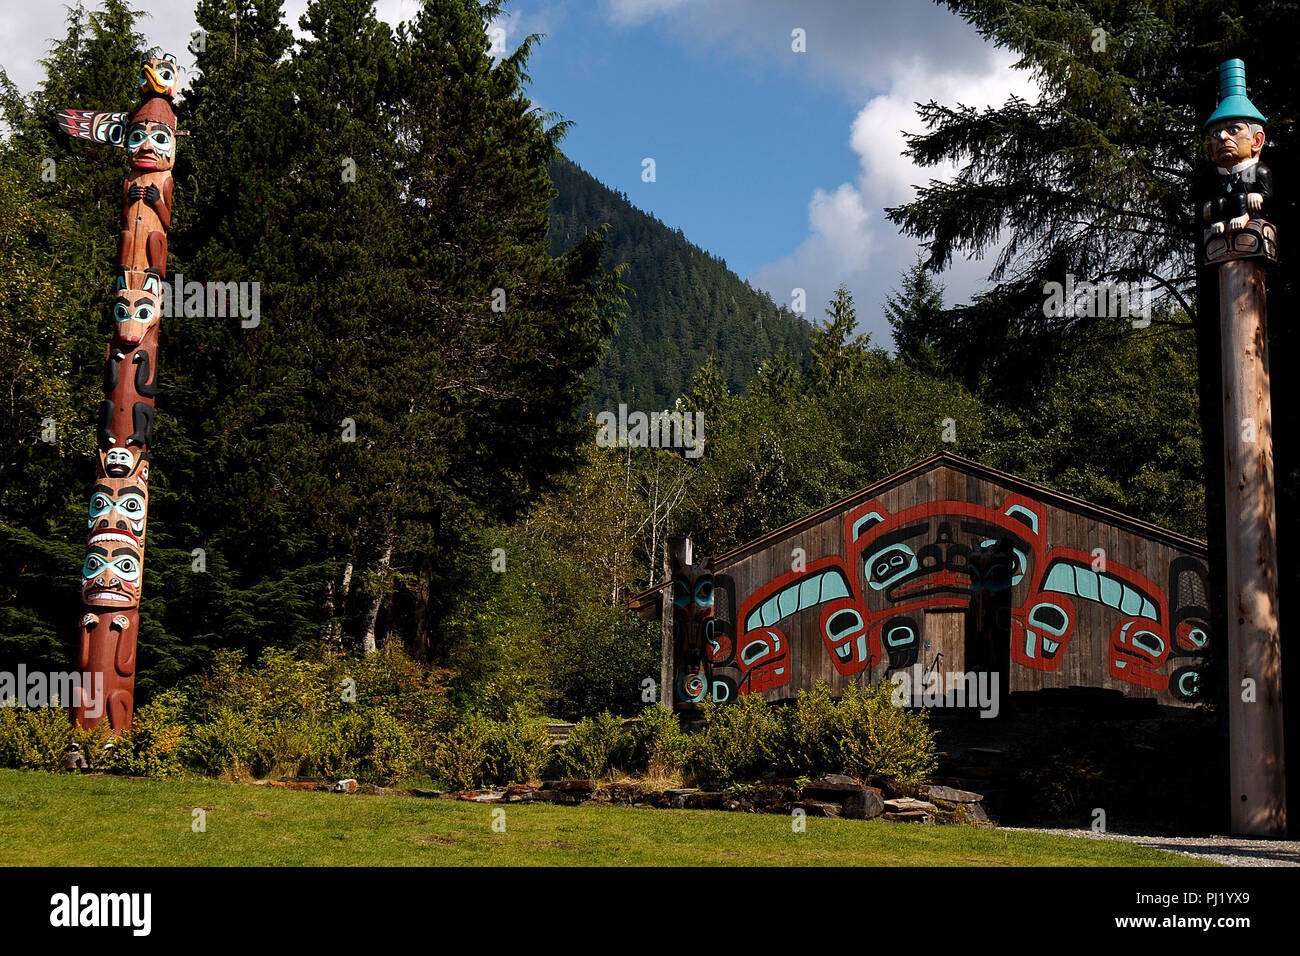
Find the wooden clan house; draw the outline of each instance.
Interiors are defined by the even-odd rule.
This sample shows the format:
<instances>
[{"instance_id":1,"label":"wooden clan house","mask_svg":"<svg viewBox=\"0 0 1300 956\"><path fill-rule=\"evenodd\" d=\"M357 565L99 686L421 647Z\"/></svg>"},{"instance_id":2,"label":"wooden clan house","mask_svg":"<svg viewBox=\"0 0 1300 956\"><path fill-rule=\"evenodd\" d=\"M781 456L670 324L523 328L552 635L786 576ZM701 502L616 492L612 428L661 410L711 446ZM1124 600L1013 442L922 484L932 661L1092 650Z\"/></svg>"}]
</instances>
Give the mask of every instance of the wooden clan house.
<instances>
[{"instance_id":1,"label":"wooden clan house","mask_svg":"<svg viewBox=\"0 0 1300 956\"><path fill-rule=\"evenodd\" d=\"M824 680L836 695L850 682L869 683L903 672L932 683L950 674L998 673L1003 693L1072 687L1105 688L1175 706L1189 706L1202 692L1201 673L1211 640L1206 544L971 461L943 452L725 554L696 562L689 539L670 540L666 582L631 599L640 615L665 621L663 684L677 710L692 710L708 696L719 702L752 692L779 701Z\"/></svg>"}]
</instances>

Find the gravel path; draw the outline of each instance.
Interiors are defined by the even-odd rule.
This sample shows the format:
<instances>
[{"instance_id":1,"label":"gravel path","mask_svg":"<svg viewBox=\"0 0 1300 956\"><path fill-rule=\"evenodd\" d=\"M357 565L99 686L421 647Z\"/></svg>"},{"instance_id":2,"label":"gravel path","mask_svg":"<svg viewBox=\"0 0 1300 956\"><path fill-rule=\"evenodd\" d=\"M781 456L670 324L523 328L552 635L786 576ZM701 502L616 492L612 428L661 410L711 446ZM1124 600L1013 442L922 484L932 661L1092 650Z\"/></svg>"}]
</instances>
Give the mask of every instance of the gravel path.
<instances>
[{"instance_id":1,"label":"gravel path","mask_svg":"<svg viewBox=\"0 0 1300 956\"><path fill-rule=\"evenodd\" d=\"M1183 837L1153 834L1105 832L1097 833L1089 829L1025 828L1007 828L1002 829L1021 832L1034 832L1082 838L1121 841L1204 859L1231 866L1300 866L1300 841L1270 840L1227 836Z\"/></svg>"}]
</instances>

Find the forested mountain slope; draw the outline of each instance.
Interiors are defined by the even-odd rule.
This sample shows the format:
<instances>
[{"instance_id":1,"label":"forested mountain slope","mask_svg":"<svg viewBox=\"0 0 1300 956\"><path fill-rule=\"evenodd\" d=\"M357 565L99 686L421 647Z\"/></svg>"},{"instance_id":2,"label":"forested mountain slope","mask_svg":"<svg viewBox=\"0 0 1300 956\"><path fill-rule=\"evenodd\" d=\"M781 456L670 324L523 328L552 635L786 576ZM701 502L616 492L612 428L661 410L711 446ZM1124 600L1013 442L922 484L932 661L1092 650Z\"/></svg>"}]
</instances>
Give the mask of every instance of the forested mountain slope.
<instances>
[{"instance_id":1,"label":"forested mountain slope","mask_svg":"<svg viewBox=\"0 0 1300 956\"><path fill-rule=\"evenodd\" d=\"M627 264L621 281L629 287L627 316L600 363L590 373L595 389L585 408L614 408L620 401L645 410L671 406L709 354L715 354L731 389L738 392L752 379L760 363L784 348L801 368L808 365L811 326L803 317L775 304L768 294L753 288L728 269L725 262L688 241L680 232L631 205L626 196L607 188L566 157L550 163L550 174L559 194L550 207L550 245L553 256L569 249L591 229L609 223L604 265ZM821 310L810 302L815 315Z\"/></svg>"}]
</instances>

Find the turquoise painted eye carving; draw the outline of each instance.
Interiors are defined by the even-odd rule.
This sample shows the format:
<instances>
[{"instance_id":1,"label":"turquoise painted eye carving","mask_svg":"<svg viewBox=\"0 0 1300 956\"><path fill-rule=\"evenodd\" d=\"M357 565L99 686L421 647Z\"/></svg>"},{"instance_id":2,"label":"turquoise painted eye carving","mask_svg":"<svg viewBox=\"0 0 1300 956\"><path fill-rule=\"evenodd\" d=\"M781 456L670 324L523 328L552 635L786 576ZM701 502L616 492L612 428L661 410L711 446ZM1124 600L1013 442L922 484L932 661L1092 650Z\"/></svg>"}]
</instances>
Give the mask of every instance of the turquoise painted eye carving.
<instances>
[{"instance_id":1,"label":"turquoise painted eye carving","mask_svg":"<svg viewBox=\"0 0 1300 956\"><path fill-rule=\"evenodd\" d=\"M113 571L120 580L131 582L138 580L140 573L140 568L138 560L129 555L119 557L110 562L106 562L101 556L93 554L87 556L83 569L83 578L89 580Z\"/></svg>"},{"instance_id":2,"label":"turquoise painted eye carving","mask_svg":"<svg viewBox=\"0 0 1300 956\"><path fill-rule=\"evenodd\" d=\"M132 129L129 135L127 146L129 150L136 150L140 148L148 137L144 129L137 127Z\"/></svg>"},{"instance_id":3,"label":"turquoise painted eye carving","mask_svg":"<svg viewBox=\"0 0 1300 956\"><path fill-rule=\"evenodd\" d=\"M113 509L113 500L107 496L100 493L96 493L91 497L88 508L89 524L93 524L94 521L108 513Z\"/></svg>"},{"instance_id":4,"label":"turquoise painted eye carving","mask_svg":"<svg viewBox=\"0 0 1300 956\"><path fill-rule=\"evenodd\" d=\"M120 323L128 321L133 317L130 310L125 304L119 303L114 306L114 317L116 321Z\"/></svg>"},{"instance_id":5,"label":"turquoise painted eye carving","mask_svg":"<svg viewBox=\"0 0 1300 956\"><path fill-rule=\"evenodd\" d=\"M140 569L137 560L129 556L124 556L116 559L109 564L116 570L119 577L125 581L134 581L138 579L140 573Z\"/></svg>"},{"instance_id":6,"label":"turquoise painted eye carving","mask_svg":"<svg viewBox=\"0 0 1300 956\"><path fill-rule=\"evenodd\" d=\"M712 581L701 581L697 586L695 594L695 603L700 606L705 607L711 607L714 602L714 591Z\"/></svg>"}]
</instances>

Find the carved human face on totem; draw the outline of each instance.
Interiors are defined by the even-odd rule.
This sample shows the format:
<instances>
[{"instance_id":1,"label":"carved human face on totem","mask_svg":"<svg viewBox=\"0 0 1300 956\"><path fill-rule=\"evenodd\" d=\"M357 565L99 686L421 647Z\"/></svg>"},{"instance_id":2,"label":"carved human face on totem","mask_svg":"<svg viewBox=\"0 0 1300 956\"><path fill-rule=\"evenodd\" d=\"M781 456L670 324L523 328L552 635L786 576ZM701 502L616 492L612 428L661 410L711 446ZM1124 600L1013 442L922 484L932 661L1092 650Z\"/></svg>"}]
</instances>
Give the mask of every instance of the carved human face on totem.
<instances>
[{"instance_id":1,"label":"carved human face on totem","mask_svg":"<svg viewBox=\"0 0 1300 956\"><path fill-rule=\"evenodd\" d=\"M1265 134L1262 126L1245 119L1230 118L1211 125L1207 131L1213 161L1220 167L1227 169L1237 165L1246 160L1259 156L1265 143Z\"/></svg>"},{"instance_id":2,"label":"carved human face on totem","mask_svg":"<svg viewBox=\"0 0 1300 956\"><path fill-rule=\"evenodd\" d=\"M175 96L178 82L179 72L174 61L169 58L147 58L143 61L138 77L138 85L142 96L153 94L161 95L170 100Z\"/></svg>"},{"instance_id":3,"label":"carved human face on totem","mask_svg":"<svg viewBox=\"0 0 1300 956\"><path fill-rule=\"evenodd\" d=\"M144 544L148 499L148 491L146 483L133 477L116 479L112 478L98 480L93 488L88 507L87 525L88 529L88 545L113 548L126 544L141 549Z\"/></svg>"},{"instance_id":4,"label":"carved human face on totem","mask_svg":"<svg viewBox=\"0 0 1300 956\"><path fill-rule=\"evenodd\" d=\"M175 131L167 124L151 120L133 122L127 129L125 146L133 166L137 169L151 171L163 171L172 169L175 156Z\"/></svg>"},{"instance_id":5,"label":"carved human face on totem","mask_svg":"<svg viewBox=\"0 0 1300 956\"><path fill-rule=\"evenodd\" d=\"M132 450L125 448L112 448L103 454L103 470L106 477L112 479L121 479L130 476L136 469L136 455ZM147 464L141 470L140 478L142 482L147 482Z\"/></svg>"},{"instance_id":6,"label":"carved human face on totem","mask_svg":"<svg viewBox=\"0 0 1300 956\"><path fill-rule=\"evenodd\" d=\"M82 571L83 580L82 591L83 602L90 607L127 610L138 606L141 585L143 560L140 547L121 541L107 541L103 544L88 544Z\"/></svg>"},{"instance_id":7,"label":"carved human face on totem","mask_svg":"<svg viewBox=\"0 0 1300 956\"><path fill-rule=\"evenodd\" d=\"M116 283L116 294L112 307L116 338L125 344L135 346L141 342L146 332L161 320L161 279L156 269L140 270L121 268Z\"/></svg>"}]
</instances>

